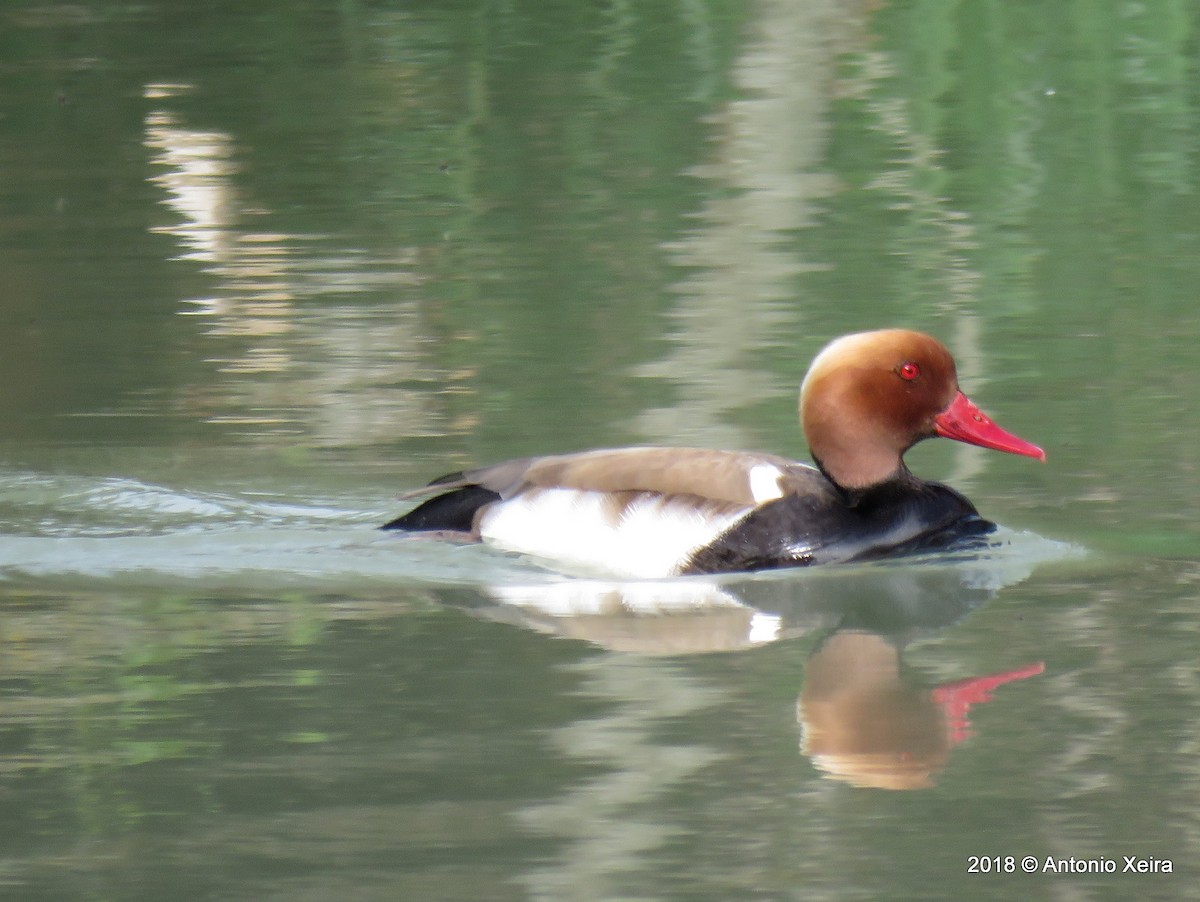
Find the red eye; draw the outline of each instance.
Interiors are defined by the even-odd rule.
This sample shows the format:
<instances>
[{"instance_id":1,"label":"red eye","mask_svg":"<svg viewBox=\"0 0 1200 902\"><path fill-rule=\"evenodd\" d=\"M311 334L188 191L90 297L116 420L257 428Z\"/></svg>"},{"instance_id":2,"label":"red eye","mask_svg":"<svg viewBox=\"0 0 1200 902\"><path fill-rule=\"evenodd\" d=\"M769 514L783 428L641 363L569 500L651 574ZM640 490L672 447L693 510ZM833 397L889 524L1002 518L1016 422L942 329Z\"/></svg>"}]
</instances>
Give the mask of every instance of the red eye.
<instances>
[{"instance_id":1,"label":"red eye","mask_svg":"<svg viewBox=\"0 0 1200 902\"><path fill-rule=\"evenodd\" d=\"M920 367L915 363L909 362L902 365L897 371L900 376L907 381L912 381L918 378L920 374Z\"/></svg>"}]
</instances>

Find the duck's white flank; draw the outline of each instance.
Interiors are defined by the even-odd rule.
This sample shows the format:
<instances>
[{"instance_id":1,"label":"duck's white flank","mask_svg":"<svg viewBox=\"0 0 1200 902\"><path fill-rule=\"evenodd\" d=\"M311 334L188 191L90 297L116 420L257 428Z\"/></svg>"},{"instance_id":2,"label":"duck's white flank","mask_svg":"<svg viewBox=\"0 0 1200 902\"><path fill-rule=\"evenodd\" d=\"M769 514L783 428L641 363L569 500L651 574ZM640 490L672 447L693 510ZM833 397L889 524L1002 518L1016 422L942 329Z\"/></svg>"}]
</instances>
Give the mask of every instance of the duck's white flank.
<instances>
[{"instance_id":1,"label":"duck's white flank","mask_svg":"<svg viewBox=\"0 0 1200 902\"><path fill-rule=\"evenodd\" d=\"M486 509L479 520L480 537L506 550L551 559L585 570L637 578L658 578L677 575L692 552L706 545L754 509L750 506L707 510L696 507L695 498L644 493L618 508L610 494L572 489L553 488L528 493Z\"/></svg>"}]
</instances>

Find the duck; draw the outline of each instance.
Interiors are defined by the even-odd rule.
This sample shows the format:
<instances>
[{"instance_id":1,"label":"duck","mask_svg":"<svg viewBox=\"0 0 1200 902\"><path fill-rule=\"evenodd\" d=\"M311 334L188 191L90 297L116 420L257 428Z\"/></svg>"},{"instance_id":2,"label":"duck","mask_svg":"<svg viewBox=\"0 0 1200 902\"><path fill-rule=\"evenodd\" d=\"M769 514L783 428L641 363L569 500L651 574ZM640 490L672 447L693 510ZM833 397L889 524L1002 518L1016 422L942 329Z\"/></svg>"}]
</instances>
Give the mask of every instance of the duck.
<instances>
[{"instance_id":1,"label":"duck","mask_svg":"<svg viewBox=\"0 0 1200 902\"><path fill-rule=\"evenodd\" d=\"M951 548L981 540L996 529L963 494L944 484L919 478L905 465L904 454L917 443L936 436L1045 462L1043 449L1001 428L961 391L952 353L933 336L906 329L884 329L844 335L829 342L813 359L799 390L799 417L813 462L809 464L769 453L658 446L612 448L516 459L441 476L422 488L401 494L401 500L425 500L380 528L458 541L483 543L572 571L650 579L844 563Z\"/></svg>"}]
</instances>

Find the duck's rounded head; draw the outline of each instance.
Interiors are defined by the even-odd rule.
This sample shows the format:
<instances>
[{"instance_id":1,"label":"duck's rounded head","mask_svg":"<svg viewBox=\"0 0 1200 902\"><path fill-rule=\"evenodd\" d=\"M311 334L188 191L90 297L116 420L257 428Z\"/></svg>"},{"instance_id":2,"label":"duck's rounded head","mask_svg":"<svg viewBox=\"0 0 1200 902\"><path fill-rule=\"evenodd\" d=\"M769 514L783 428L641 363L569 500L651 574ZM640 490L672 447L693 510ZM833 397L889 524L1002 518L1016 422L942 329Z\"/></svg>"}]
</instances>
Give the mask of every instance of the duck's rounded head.
<instances>
[{"instance_id":1,"label":"duck's rounded head","mask_svg":"<svg viewBox=\"0 0 1200 902\"><path fill-rule=\"evenodd\" d=\"M800 417L814 459L831 480L843 488L862 489L898 477L903 471L903 454L917 442L937 435L1006 452L1045 459L1043 450L998 427L959 390L954 359L945 346L930 336L915 331L892 329L846 335L831 342L815 357L800 390Z\"/></svg>"}]
</instances>

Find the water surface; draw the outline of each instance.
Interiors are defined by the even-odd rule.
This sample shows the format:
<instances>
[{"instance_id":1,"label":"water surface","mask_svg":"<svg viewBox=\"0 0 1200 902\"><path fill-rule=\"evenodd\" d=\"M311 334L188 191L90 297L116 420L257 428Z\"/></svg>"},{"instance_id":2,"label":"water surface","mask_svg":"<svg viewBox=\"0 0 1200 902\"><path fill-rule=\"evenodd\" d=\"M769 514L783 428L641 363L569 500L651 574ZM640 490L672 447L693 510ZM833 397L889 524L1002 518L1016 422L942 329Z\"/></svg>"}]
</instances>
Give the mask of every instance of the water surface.
<instances>
[{"instance_id":1,"label":"water surface","mask_svg":"<svg viewBox=\"0 0 1200 902\"><path fill-rule=\"evenodd\" d=\"M1192 898L1200 852L1200 683L1194 663L1200 562L1195 284L1200 283L1195 12L1166 1L1102 10L1020 3L994 7L697 2L656 11L623 4L354 3L16 3L0 12L0 817L0 884L7 899L451 899ZM754 449L804 457L794 397L808 360L833 335L895 324L932 331L956 352L963 388L1005 427L1046 447L1048 465L937 441L913 450L912 468L962 489L1003 529L985 554L747 577L616 584L570 576L486 549L403 539L374 529L401 509L393 495L454 468L522 455L646 441ZM1068 858L1123 869L1126 855L1171 874L1054 873ZM971 856L1029 857L1037 873L968 873Z\"/></svg>"}]
</instances>

